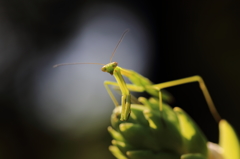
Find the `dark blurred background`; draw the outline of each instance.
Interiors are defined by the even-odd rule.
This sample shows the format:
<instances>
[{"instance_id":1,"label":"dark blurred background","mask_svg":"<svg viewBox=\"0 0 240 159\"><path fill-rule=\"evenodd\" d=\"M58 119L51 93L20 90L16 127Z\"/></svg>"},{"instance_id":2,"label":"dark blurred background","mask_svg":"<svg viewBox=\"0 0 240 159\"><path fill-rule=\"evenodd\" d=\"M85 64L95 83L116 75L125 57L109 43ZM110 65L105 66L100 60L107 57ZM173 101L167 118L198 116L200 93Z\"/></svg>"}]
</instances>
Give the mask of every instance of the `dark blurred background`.
<instances>
[{"instance_id":1,"label":"dark blurred background","mask_svg":"<svg viewBox=\"0 0 240 159\"><path fill-rule=\"evenodd\" d=\"M69 66L53 69L54 64L66 62L90 62L107 63L115 46L123 31L129 27L130 31L123 41L114 58L122 67L136 70L154 82L158 83L199 74L203 77L220 114L231 123L239 134L240 130L239 125L240 101L238 96L240 92L240 76L239 72L240 64L240 30L240 20L239 1L180 1L176 2L170 1L117 1L99 1L61 0L0 0L0 90L1 96L0 105L0 158L7 159L29 158L40 159L55 159L114 158L107 149L112 140L106 129L110 124L110 114L114 107L103 86L103 80L115 80L110 76L99 71L101 66L87 65ZM173 105L181 107L192 116L202 129L210 141L218 142L218 125L212 118L197 83L167 89L176 99Z\"/></svg>"}]
</instances>

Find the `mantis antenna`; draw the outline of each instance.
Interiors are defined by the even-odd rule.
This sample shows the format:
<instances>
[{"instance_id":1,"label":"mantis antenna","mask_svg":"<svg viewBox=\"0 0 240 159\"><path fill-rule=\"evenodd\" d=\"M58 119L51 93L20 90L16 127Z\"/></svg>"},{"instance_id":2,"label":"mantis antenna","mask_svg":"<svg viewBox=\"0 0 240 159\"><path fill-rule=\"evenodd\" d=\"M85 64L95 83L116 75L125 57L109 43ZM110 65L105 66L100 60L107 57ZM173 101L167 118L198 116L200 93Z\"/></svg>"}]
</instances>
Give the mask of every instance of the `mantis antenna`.
<instances>
[{"instance_id":1,"label":"mantis antenna","mask_svg":"<svg viewBox=\"0 0 240 159\"><path fill-rule=\"evenodd\" d=\"M117 44L117 45L114 50L112 54L110 60L110 64L112 62L112 58L113 58L116 51L119 45L122 41L127 32L129 32L129 29L126 29L123 33L120 39Z\"/></svg>"},{"instance_id":2,"label":"mantis antenna","mask_svg":"<svg viewBox=\"0 0 240 159\"><path fill-rule=\"evenodd\" d=\"M99 65L103 65L105 64L97 63L64 63L60 64L57 64L52 67L55 68L61 66L68 65L72 65L85 64L94 64Z\"/></svg>"},{"instance_id":3,"label":"mantis antenna","mask_svg":"<svg viewBox=\"0 0 240 159\"><path fill-rule=\"evenodd\" d=\"M52 67L55 68L60 66L71 65L86 64L90 64L103 65L103 66L106 64L98 63L63 63L61 64L57 64ZM126 29L123 33L120 39L117 44L117 45L114 50L111 56L110 61L111 62L112 62L112 58L113 58L116 51L119 45L122 41L126 33L129 32L129 29Z\"/></svg>"}]
</instances>

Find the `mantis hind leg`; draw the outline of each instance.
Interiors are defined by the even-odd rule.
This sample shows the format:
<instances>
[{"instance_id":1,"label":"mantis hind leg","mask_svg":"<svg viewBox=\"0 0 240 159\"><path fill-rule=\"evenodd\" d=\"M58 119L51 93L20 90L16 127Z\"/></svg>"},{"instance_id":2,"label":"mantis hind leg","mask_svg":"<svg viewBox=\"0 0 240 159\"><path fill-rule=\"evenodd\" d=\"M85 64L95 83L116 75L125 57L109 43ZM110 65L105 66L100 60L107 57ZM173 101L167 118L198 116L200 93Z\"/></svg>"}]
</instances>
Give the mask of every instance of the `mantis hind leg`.
<instances>
[{"instance_id":1,"label":"mantis hind leg","mask_svg":"<svg viewBox=\"0 0 240 159\"><path fill-rule=\"evenodd\" d=\"M158 90L159 90L159 108L161 112L162 110L162 95L161 90L165 88L176 86L184 84L186 84L194 82L198 82L201 90L202 91L209 108L211 113L216 121L218 122L222 119L221 118L214 104L206 86L203 80L200 76L191 76L193 77L189 77L176 80L171 81L158 84L151 86L152 87Z\"/></svg>"}]
</instances>

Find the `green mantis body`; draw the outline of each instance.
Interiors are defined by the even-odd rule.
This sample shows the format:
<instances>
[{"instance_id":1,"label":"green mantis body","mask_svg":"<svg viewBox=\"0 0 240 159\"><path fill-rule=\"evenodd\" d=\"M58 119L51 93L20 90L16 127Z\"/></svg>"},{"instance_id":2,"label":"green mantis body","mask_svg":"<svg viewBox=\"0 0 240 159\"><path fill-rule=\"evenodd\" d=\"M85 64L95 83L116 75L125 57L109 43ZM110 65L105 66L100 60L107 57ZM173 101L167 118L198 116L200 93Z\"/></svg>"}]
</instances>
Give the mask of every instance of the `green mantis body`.
<instances>
[{"instance_id":1,"label":"green mantis body","mask_svg":"<svg viewBox=\"0 0 240 159\"><path fill-rule=\"evenodd\" d=\"M162 94L161 90L165 88L193 82L198 82L200 87L207 102L210 110L212 113L216 121L220 121L221 118L216 110L210 95L205 84L203 80L200 76L194 76L167 82L158 84L153 84L150 80L131 70L124 69L120 67L119 67L117 62L112 62L102 67L102 71L107 72L114 76L117 82L107 81L104 82L104 84L115 106L119 105L113 94L109 88L108 85L118 86L121 91L122 95L121 106L122 104L122 111L120 120L124 121L127 120L130 114L131 110L130 108L131 104L131 96L129 91L142 92L146 91L147 92L151 95L160 97L159 98L159 108L161 112L162 110ZM124 80L123 76L127 77L132 83L133 84L127 84Z\"/></svg>"},{"instance_id":2,"label":"green mantis body","mask_svg":"<svg viewBox=\"0 0 240 159\"><path fill-rule=\"evenodd\" d=\"M122 101L121 99L122 108L121 119L119 119L123 121L127 120L130 114L131 110L130 108L131 104L131 95L129 91L130 90L138 92L142 92L145 90L147 90L142 86L148 86L153 84L148 80L149 79L143 77L140 75L135 73L135 72L121 68L122 67L116 66L119 64L116 62L112 62L102 67L102 71L107 72L114 76L117 82L107 81L104 82L104 84L107 90L115 105L115 106L119 106L119 105L113 94L109 88L108 85L118 86L121 91L122 95ZM129 84L127 85L122 75L129 77L129 81L130 79L133 83L134 84Z\"/></svg>"},{"instance_id":3,"label":"green mantis body","mask_svg":"<svg viewBox=\"0 0 240 159\"><path fill-rule=\"evenodd\" d=\"M159 97L159 108L161 112L162 110L162 104L163 98L162 100L163 95L161 90L165 88L193 82L198 82L207 102L210 110L214 117L216 121L220 121L221 118L216 110L206 86L204 82L200 76L195 76L181 79L163 83L157 84L153 84L150 80L131 70L126 69L119 67L117 62L111 62L114 55L116 51L124 36L129 30L127 29L122 35L117 45L114 50L110 59L110 63L105 65L104 64L98 63L67 63L59 64L52 67L56 67L65 65L88 64L93 64L104 65L101 70L110 74L114 76L117 82L107 81L103 82L113 102L116 107L119 106L119 105L111 90L110 90L108 86L110 85L119 87L120 90L122 95L121 103L122 107L121 117L120 120L125 121L127 120L129 116L131 111L130 106L131 108L131 95L129 91L142 92L146 91L147 92L151 95L156 96L154 97ZM123 76L127 77L132 83L133 84L127 84L124 80Z\"/></svg>"}]
</instances>

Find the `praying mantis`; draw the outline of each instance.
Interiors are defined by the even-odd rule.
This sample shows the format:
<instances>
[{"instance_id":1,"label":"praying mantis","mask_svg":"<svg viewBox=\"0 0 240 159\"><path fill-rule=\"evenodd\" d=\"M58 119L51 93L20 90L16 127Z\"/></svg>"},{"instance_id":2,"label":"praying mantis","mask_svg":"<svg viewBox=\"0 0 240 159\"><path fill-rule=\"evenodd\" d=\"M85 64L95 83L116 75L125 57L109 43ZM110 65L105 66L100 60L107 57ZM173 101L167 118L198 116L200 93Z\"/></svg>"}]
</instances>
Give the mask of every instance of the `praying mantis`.
<instances>
[{"instance_id":1,"label":"praying mantis","mask_svg":"<svg viewBox=\"0 0 240 159\"><path fill-rule=\"evenodd\" d=\"M123 39L125 35L129 30L125 30L115 48L110 59L110 63L106 64L96 63L65 63L52 66L55 67L66 65L87 64L92 64L103 65L101 70L110 74L113 75L117 82L109 81L105 81L104 85L106 89L116 108L120 108L120 121L126 121L129 119L131 112L131 105L132 105L133 113L137 112L139 108L138 105L132 104L132 97L130 91L135 92L146 92L155 98L157 98L158 106L160 113L160 118L161 122L159 124L163 126L163 130L160 130L160 132L169 131L169 123L178 129L179 125L175 124L165 116L169 114L178 114L175 121L182 120L187 120L191 121L191 119L179 109L177 108L172 112L167 106L167 109L163 102L166 97L165 93L163 93L163 89L175 86L196 82L198 83L206 101L210 111L212 114L215 120L219 123L222 119L217 110L214 104L210 95L203 79L198 75L180 79L157 84L153 84L148 78L144 77L136 72L135 71L126 69L119 66L117 62L112 62L112 59L119 45ZM206 149L206 141L202 140L203 136L202 134L195 125L193 121L187 124L183 122L186 125L181 128L195 129L196 133L196 138L200 138L203 147L199 146L196 140L190 140L185 143L185 147L188 147L190 145L196 145L197 150ZM205 155L189 153L180 157L183 159L206 159L207 151ZM122 95L121 100L121 104L119 104L109 86L113 86L119 89ZM115 139L119 139L121 142L125 140L121 134L110 128L109 131ZM223 133L227 130L231 129L231 135L234 136L231 140L238 140L232 129L227 126L221 126L220 124L220 129ZM176 131L175 135L168 137L169 133L165 134L169 140L170 140L176 136L179 136L179 143L181 142L181 136L184 136L184 133ZM151 101L148 102L145 98L139 98L138 101L143 104L150 103L151 106L157 103L155 102L151 103ZM222 144L225 145L231 145L228 141L224 141L230 135L222 135L221 140L229 144ZM173 157L172 154L163 154L164 158L169 159ZM130 80L131 84L127 84L122 76L124 76ZM240 154L236 153L236 157L230 159L240 159ZM239 149L239 143L234 144L235 148ZM178 141L175 141L175 144L172 144L173 148ZM185 135L188 135L189 134L185 132ZM115 150L111 151L115 153ZM166 113L162 112L166 111ZM223 146L228 147L230 146ZM123 156L119 157L122 158ZM148 124L151 125L151 123Z\"/></svg>"},{"instance_id":2,"label":"praying mantis","mask_svg":"<svg viewBox=\"0 0 240 159\"><path fill-rule=\"evenodd\" d=\"M121 117L120 119L121 121L125 121L129 118L131 111L131 96L130 91L137 92L143 92L145 91L151 95L152 95L159 98L159 108L161 112L162 110L162 106L163 98L164 94L162 93L162 89L180 85L194 82L198 82L205 98L211 112L216 121L219 122L221 118L215 107L207 88L203 80L200 76L194 76L176 80L162 83L158 84L153 84L150 80L146 78L134 71L119 67L117 62L112 62L112 59L119 45L128 31L130 30L128 29L123 32L123 33L114 50L110 59L110 63L106 64L96 63L64 63L55 65L52 67L57 67L66 65L89 64L93 64L102 65L104 66L100 69L104 72L106 72L112 75L113 75L116 80L116 82L108 81L104 81L104 85L107 91L115 106L116 107L120 106L109 87L109 85L118 87L120 90L122 95L121 102L122 109L121 113ZM126 84L125 80L124 80L123 76L124 76L129 79L132 83L133 84Z\"/></svg>"}]
</instances>

